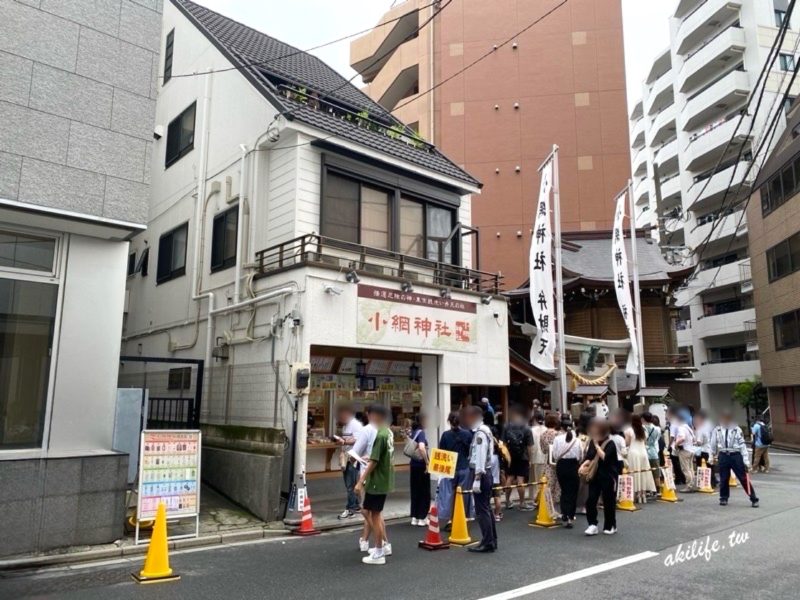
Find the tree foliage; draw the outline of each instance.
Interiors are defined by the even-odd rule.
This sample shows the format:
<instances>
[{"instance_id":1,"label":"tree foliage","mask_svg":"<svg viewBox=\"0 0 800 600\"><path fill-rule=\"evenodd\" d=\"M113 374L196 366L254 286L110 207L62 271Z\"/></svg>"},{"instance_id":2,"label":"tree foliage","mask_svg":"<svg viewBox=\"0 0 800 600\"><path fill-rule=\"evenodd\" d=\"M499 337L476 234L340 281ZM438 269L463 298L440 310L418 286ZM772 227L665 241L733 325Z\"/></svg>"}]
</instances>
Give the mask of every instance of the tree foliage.
<instances>
[{"instance_id":1,"label":"tree foliage","mask_svg":"<svg viewBox=\"0 0 800 600\"><path fill-rule=\"evenodd\" d=\"M743 381L736 384L733 393L733 399L750 412L750 411L759 414L768 408L768 400L767 391L758 377L754 377Z\"/></svg>"}]
</instances>

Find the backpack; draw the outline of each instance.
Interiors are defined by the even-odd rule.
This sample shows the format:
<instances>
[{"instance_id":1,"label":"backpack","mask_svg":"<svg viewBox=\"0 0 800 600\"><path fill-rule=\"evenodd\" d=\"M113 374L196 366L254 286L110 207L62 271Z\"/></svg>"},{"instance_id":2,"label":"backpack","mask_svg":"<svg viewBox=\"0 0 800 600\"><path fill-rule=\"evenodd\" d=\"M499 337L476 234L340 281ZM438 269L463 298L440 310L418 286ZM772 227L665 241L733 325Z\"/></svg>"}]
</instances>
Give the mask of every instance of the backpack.
<instances>
[{"instance_id":1,"label":"backpack","mask_svg":"<svg viewBox=\"0 0 800 600\"><path fill-rule=\"evenodd\" d=\"M761 422L759 432L760 443L765 446L768 446L772 444L774 440L770 427L765 423Z\"/></svg>"},{"instance_id":2,"label":"backpack","mask_svg":"<svg viewBox=\"0 0 800 600\"><path fill-rule=\"evenodd\" d=\"M512 459L525 459L527 449L525 442L525 435L527 428L523 426L515 425L511 425L506 428L504 439Z\"/></svg>"}]
</instances>

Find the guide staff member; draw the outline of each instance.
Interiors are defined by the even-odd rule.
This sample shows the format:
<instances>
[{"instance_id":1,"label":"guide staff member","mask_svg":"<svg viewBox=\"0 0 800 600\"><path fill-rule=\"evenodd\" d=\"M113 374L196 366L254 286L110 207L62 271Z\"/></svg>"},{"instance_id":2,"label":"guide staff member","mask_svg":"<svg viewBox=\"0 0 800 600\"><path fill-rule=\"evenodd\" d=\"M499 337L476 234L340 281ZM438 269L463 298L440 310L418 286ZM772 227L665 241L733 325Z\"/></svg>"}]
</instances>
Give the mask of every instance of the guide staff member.
<instances>
[{"instance_id":1,"label":"guide staff member","mask_svg":"<svg viewBox=\"0 0 800 600\"><path fill-rule=\"evenodd\" d=\"M759 505L759 500L747 474L750 468L750 461L747 447L741 428L733 422L730 411L723 411L720 416L719 425L712 431L710 445L711 456L716 458L719 465L720 487L719 491L720 497L719 502L721 506L727 505L730 491L730 475L732 471L750 497L752 507L756 509Z\"/></svg>"},{"instance_id":2,"label":"guide staff member","mask_svg":"<svg viewBox=\"0 0 800 600\"><path fill-rule=\"evenodd\" d=\"M468 406L464 411L467 425L474 432L469 453L469 465L473 483L472 488L477 521L481 530L481 541L478 546L467 550L478 553L491 553L497 549L497 542L496 523L490 505L492 494L491 458L494 451L493 435L488 427L483 423L483 410L477 406Z\"/></svg>"}]
</instances>

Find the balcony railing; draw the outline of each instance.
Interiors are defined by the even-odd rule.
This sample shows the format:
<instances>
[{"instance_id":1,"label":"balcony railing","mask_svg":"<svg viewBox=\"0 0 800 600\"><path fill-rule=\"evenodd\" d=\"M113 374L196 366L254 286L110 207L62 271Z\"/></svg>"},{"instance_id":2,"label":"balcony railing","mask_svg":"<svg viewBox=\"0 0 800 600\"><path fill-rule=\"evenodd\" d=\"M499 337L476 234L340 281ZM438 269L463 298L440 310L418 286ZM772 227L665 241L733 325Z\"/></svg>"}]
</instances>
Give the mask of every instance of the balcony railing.
<instances>
[{"instance_id":1,"label":"balcony railing","mask_svg":"<svg viewBox=\"0 0 800 600\"><path fill-rule=\"evenodd\" d=\"M271 247L256 253L257 277L262 277L279 272L304 266L315 266L340 270L353 270L359 274L383 278L485 293L497 294L502 291L502 276L496 273L490 273L462 267L457 265L415 257L325 237L315 234L309 234Z\"/></svg>"}]
</instances>

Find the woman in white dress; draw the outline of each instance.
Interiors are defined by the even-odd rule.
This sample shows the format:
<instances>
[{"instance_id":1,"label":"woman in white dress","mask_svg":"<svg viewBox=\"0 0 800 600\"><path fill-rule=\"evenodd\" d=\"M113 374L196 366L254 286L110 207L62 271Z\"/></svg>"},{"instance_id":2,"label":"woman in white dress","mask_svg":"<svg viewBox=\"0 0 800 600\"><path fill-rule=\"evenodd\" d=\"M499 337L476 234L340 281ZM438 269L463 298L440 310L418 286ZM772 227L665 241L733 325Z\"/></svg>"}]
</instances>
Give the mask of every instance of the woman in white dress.
<instances>
[{"instance_id":1,"label":"woman in white dress","mask_svg":"<svg viewBox=\"0 0 800 600\"><path fill-rule=\"evenodd\" d=\"M627 467L633 478L634 497L636 502L646 503L647 492L655 492L656 488L648 457L646 442L646 432L640 415L636 414L632 416L631 425L625 432L625 440L628 448L627 457Z\"/></svg>"}]
</instances>

